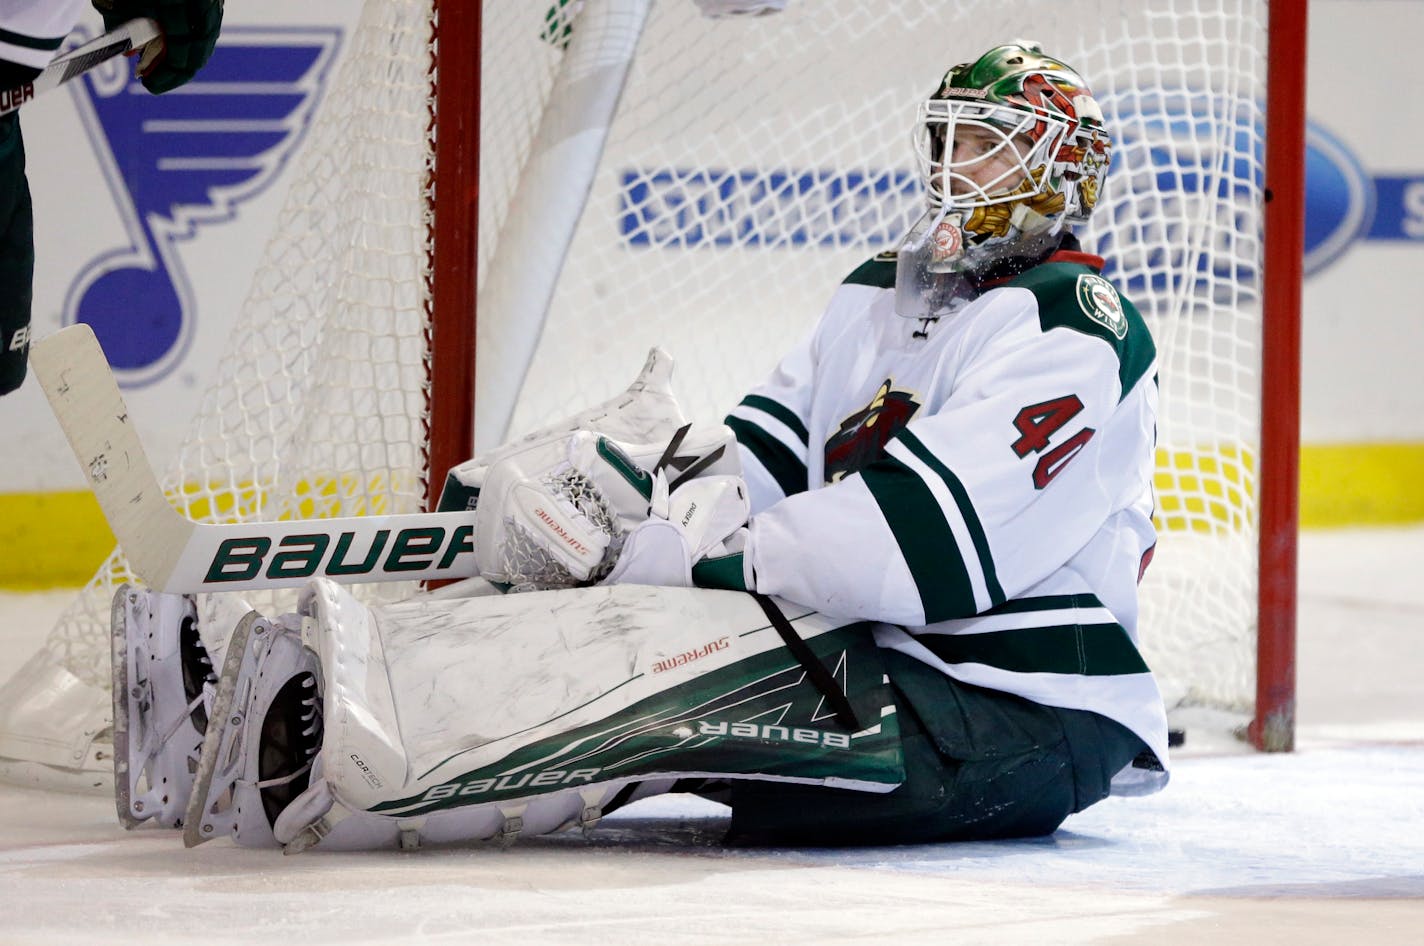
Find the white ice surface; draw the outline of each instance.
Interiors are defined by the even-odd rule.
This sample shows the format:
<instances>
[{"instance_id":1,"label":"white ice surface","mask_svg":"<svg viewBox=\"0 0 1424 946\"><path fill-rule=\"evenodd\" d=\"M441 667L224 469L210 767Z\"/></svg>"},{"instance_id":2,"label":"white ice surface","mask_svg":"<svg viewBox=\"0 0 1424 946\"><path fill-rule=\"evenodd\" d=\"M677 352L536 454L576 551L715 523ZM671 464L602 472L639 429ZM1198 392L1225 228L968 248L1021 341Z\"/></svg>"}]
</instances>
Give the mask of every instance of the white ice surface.
<instances>
[{"instance_id":1,"label":"white ice surface","mask_svg":"<svg viewBox=\"0 0 1424 946\"><path fill-rule=\"evenodd\" d=\"M861 849L748 851L719 847L725 809L685 795L650 799L607 819L591 837L563 835L523 842L507 851L485 846L445 846L408 853L306 854L295 857L236 848L223 840L185 851L176 833L119 828L111 800L0 787L0 943L301 943L447 942L591 944L778 943L1131 943L1424 943L1424 581L1424 528L1305 534L1301 548L1298 752L1270 757L1244 752L1209 721L1192 720L1168 790L1147 799L1110 799L1073 818L1052 838L1030 841ZM0 613L11 645L0 658L2 678L34 648L68 593L0 596Z\"/></svg>"}]
</instances>

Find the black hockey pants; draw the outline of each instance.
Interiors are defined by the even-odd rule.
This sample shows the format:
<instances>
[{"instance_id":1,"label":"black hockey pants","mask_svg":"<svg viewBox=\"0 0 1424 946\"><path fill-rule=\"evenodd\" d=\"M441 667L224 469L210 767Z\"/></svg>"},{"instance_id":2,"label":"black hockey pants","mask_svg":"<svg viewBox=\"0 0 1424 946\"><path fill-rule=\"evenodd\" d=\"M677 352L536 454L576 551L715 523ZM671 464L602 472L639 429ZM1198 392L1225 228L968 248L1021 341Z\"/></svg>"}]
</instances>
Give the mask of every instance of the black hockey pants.
<instances>
[{"instance_id":1,"label":"black hockey pants","mask_svg":"<svg viewBox=\"0 0 1424 946\"><path fill-rule=\"evenodd\" d=\"M895 693L906 768L906 783L884 796L856 791L762 781L736 781L731 787L732 822L727 841L735 845L778 844L827 846L914 843L1044 836L1053 832L1066 817L1107 797L1111 777L1145 750L1141 740L1120 724L1094 713L1048 707L1004 693L962 684L901 653L882 651Z\"/></svg>"},{"instance_id":2,"label":"black hockey pants","mask_svg":"<svg viewBox=\"0 0 1424 946\"><path fill-rule=\"evenodd\" d=\"M25 376L29 343L34 267L33 220L30 194L25 174L25 155L17 112L0 117L0 396L19 387Z\"/></svg>"}]
</instances>

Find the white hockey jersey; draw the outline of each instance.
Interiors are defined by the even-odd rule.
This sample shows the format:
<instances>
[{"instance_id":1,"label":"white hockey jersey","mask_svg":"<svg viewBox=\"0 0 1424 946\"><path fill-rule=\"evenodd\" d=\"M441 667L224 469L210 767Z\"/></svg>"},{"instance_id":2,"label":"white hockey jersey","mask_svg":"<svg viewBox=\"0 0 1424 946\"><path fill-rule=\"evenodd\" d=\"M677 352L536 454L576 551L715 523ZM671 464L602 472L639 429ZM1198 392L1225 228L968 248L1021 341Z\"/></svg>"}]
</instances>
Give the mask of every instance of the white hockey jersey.
<instances>
[{"instance_id":1,"label":"white hockey jersey","mask_svg":"<svg viewBox=\"0 0 1424 946\"><path fill-rule=\"evenodd\" d=\"M0 59L39 69L47 65L57 54L61 45L89 5L88 0L0 0Z\"/></svg>"},{"instance_id":2,"label":"white hockey jersey","mask_svg":"<svg viewBox=\"0 0 1424 946\"><path fill-rule=\"evenodd\" d=\"M1042 704L1098 712L1135 731L1163 764L1164 771L1126 770L1113 782L1116 793L1142 793L1166 784L1167 722L1157 683L1137 650L1137 583L1154 547L1152 487L1157 389L1154 342L1139 314L1101 274L1101 258L1062 250L1037 267L989 289L954 315L924 323L894 314L894 255L883 255L861 266L839 287L814 331L726 419L737 435L753 504L750 550L757 589L836 616L881 622L876 639L969 684L1013 693Z\"/></svg>"}]
</instances>

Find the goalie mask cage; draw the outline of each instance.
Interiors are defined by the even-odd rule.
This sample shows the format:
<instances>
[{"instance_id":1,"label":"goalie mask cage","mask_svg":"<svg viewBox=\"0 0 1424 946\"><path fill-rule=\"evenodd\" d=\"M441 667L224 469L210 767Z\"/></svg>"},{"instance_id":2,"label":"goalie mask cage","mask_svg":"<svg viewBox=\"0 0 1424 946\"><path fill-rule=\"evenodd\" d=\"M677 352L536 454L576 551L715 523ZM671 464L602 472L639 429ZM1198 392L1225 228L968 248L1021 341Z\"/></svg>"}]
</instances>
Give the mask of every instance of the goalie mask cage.
<instances>
[{"instance_id":1,"label":"goalie mask cage","mask_svg":"<svg viewBox=\"0 0 1424 946\"><path fill-rule=\"evenodd\" d=\"M1140 639L1171 707L1209 706L1256 715L1256 745L1289 749L1292 728L1297 319L1303 171L1304 3L1205 0L1012 0L790 0L779 14L708 19L691 0L368 1L298 159L286 203L227 349L231 353L200 405L167 484L172 502L195 520L223 521L418 511L452 464L468 456L473 390L482 447L620 391L655 344L679 359L674 383L689 417L719 419L812 325L837 282L867 257L893 247L923 202L909 139L916 106L952 64L1024 35L1089 78L1117 142L1104 198L1081 237L1148 320L1159 350L1158 549L1142 583ZM107 762L110 597L128 573L115 553L66 612L36 655L0 692L0 767L13 779L100 784ZM288 611L293 600L253 597L252 606ZM408 594L410 587L362 589L366 595Z\"/></svg>"}]
</instances>

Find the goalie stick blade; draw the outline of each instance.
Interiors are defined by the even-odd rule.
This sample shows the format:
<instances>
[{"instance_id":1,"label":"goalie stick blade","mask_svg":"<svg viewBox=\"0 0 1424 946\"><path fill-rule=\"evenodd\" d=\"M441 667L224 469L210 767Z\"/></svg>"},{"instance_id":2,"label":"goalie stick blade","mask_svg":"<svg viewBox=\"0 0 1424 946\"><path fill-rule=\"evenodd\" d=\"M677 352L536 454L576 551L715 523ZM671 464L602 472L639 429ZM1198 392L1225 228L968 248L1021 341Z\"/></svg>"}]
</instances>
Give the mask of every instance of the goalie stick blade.
<instances>
[{"instance_id":1,"label":"goalie stick blade","mask_svg":"<svg viewBox=\"0 0 1424 946\"><path fill-rule=\"evenodd\" d=\"M130 21L51 61L32 81L7 90L0 91L0 116L15 111L40 94L62 85L117 56L126 54L160 38L162 34L158 24L152 19L141 18Z\"/></svg>"},{"instance_id":2,"label":"goalie stick blade","mask_svg":"<svg viewBox=\"0 0 1424 946\"><path fill-rule=\"evenodd\" d=\"M179 594L300 586L318 575L344 583L465 578L478 574L472 544L474 513L469 511L225 524L196 523L170 506L135 429L99 343L90 327L80 322L33 343L29 362L134 574L153 590Z\"/></svg>"},{"instance_id":3,"label":"goalie stick blade","mask_svg":"<svg viewBox=\"0 0 1424 946\"><path fill-rule=\"evenodd\" d=\"M93 330L81 322L33 343L30 355L31 366L107 520L136 574L151 587L168 591L167 582L195 527L169 506L148 459Z\"/></svg>"}]
</instances>

